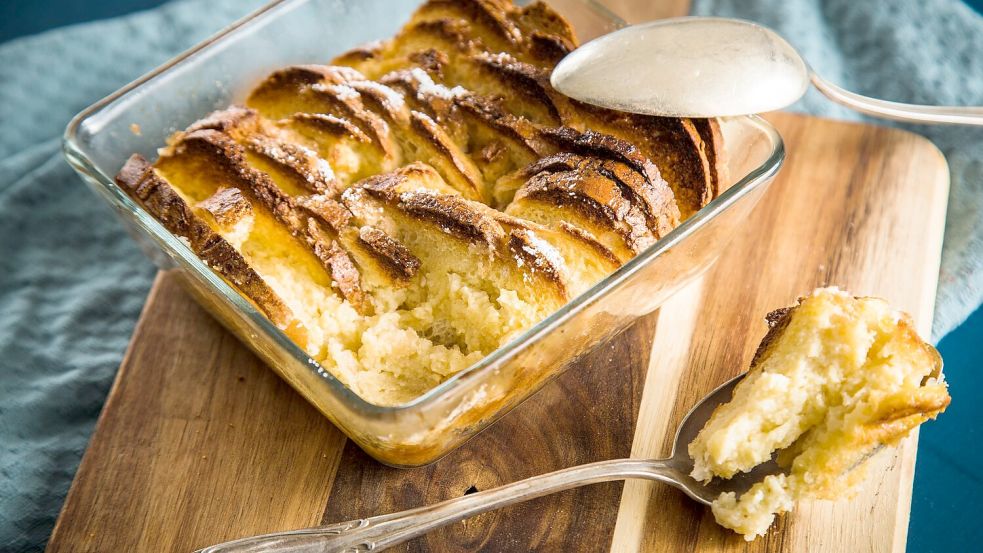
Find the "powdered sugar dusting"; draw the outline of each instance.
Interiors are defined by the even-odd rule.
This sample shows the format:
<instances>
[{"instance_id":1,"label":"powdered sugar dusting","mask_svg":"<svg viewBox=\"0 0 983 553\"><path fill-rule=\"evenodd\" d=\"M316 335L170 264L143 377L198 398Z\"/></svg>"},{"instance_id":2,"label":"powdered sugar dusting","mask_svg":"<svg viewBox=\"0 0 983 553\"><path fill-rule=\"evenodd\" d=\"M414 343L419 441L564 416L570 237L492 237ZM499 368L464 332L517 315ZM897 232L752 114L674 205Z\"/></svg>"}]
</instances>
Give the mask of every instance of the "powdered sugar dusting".
<instances>
[{"instance_id":1,"label":"powdered sugar dusting","mask_svg":"<svg viewBox=\"0 0 983 553\"><path fill-rule=\"evenodd\" d=\"M329 93L334 95L343 101L347 101L359 99L360 95L357 90L350 86L345 84L331 84L317 83L312 85L312 89L319 92Z\"/></svg>"},{"instance_id":2,"label":"powdered sugar dusting","mask_svg":"<svg viewBox=\"0 0 983 553\"><path fill-rule=\"evenodd\" d=\"M552 244L538 236L534 231L527 231L526 234L530 243L535 250L530 252L529 245L522 247L532 255L538 255L543 257L555 268L561 272L565 270L565 260L558 250Z\"/></svg>"},{"instance_id":3,"label":"powdered sugar dusting","mask_svg":"<svg viewBox=\"0 0 983 553\"><path fill-rule=\"evenodd\" d=\"M449 88L441 84L434 82L430 75L420 68L417 67L410 70L410 74L418 84L417 95L421 101L425 100L428 96L435 97L450 101L465 96L469 94L468 90L460 86Z\"/></svg>"},{"instance_id":4,"label":"powdered sugar dusting","mask_svg":"<svg viewBox=\"0 0 983 553\"><path fill-rule=\"evenodd\" d=\"M402 111L405 107L405 102L402 96L396 91L389 87L373 81L364 81L357 84L358 86L373 90L380 94L387 108L393 111Z\"/></svg>"},{"instance_id":5,"label":"powdered sugar dusting","mask_svg":"<svg viewBox=\"0 0 983 553\"><path fill-rule=\"evenodd\" d=\"M485 60L502 65L510 64L517 62L516 58L505 52L491 53L486 52L481 54L480 57Z\"/></svg>"}]
</instances>

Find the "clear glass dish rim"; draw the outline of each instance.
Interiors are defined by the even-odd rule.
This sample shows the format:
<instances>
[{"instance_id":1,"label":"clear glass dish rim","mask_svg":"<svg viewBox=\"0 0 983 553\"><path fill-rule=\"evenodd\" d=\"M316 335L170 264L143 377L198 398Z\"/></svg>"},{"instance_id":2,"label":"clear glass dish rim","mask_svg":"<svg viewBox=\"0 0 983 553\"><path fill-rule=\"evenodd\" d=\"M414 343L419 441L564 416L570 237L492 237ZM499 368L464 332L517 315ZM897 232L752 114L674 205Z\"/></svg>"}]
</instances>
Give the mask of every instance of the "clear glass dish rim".
<instances>
[{"instance_id":1,"label":"clear glass dish rim","mask_svg":"<svg viewBox=\"0 0 983 553\"><path fill-rule=\"evenodd\" d=\"M320 365L290 339L236 290L202 262L191 250L138 205L116 185L114 179L100 171L79 146L77 136L83 122L110 106L117 100L247 26L267 17L275 17L278 8L311 0L273 0L189 49L81 111L69 122L63 135L63 153L72 167L103 187L104 191L125 207L128 215L135 218L142 228L166 244L170 254L179 257L254 324L272 337L275 342L321 377L323 381L344 399L350 408L368 416L390 417L402 412L423 410L430 404L438 402L465 379L475 378L537 343L541 337L555 330L573 316L591 304L602 299L646 265L664 252L676 246L721 212L776 175L786 157L784 143L776 128L758 115L734 117L756 127L767 135L774 146L767 159L667 235L609 275L550 315L466 369L454 375L422 395L407 403L391 406L383 406L368 402L327 371L319 370ZM619 27L626 23L596 0L578 0Z\"/></svg>"}]
</instances>

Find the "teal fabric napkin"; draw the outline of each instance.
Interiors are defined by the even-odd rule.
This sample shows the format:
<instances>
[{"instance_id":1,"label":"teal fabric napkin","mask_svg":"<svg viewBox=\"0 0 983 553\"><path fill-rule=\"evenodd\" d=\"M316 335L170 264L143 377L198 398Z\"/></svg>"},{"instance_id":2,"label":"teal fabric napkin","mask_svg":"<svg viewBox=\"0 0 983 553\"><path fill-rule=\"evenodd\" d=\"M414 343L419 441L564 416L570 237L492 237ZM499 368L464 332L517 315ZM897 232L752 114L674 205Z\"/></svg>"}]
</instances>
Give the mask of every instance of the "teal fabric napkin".
<instances>
[{"instance_id":1,"label":"teal fabric napkin","mask_svg":"<svg viewBox=\"0 0 983 553\"><path fill-rule=\"evenodd\" d=\"M69 119L83 108L258 6L260 0L178 0L155 10L121 18L66 28L0 45L0 551L32 551L42 549L65 496L155 272L102 201L88 191L61 158L59 138ZM889 4L851 2L847 0L696 0L696 13L741 16L770 24L796 44L823 75L856 90L894 100L983 105L983 20L954 0L897 0ZM980 229L983 176L983 142L977 130L917 127L945 151L952 170L953 185L934 335L937 339L965 318L980 302L983 291L983 234ZM810 94L797 109L845 118L856 116Z\"/></svg>"},{"instance_id":2,"label":"teal fabric napkin","mask_svg":"<svg viewBox=\"0 0 983 553\"><path fill-rule=\"evenodd\" d=\"M132 332L155 271L103 201L88 190L61 157L60 136L70 118L83 108L189 47L261 4L258 0L180 0L150 12L52 31L0 45L0 552L39 551L46 542Z\"/></svg>"}]
</instances>

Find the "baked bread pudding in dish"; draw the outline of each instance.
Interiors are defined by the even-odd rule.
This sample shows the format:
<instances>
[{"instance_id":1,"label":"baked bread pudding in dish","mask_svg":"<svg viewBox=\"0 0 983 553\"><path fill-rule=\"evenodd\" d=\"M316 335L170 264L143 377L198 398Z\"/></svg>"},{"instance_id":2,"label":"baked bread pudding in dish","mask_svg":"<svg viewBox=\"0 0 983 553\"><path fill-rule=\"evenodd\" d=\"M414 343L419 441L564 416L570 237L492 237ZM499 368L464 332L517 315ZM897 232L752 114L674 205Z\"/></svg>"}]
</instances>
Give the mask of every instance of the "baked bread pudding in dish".
<instances>
[{"instance_id":1,"label":"baked bread pudding in dish","mask_svg":"<svg viewBox=\"0 0 983 553\"><path fill-rule=\"evenodd\" d=\"M775 311L768 316L770 330L762 342L746 376L736 387L731 401L718 407L688 450L694 461L693 478L702 481L731 477L770 460L777 450L777 461L786 473L768 476L738 498L731 492L723 494L711 506L717 522L751 539L766 532L777 513L789 511L798 499L834 499L850 495L865 473L865 461L883 446L895 445L914 428L945 410L950 400L942 373L942 361L937 351L918 337L907 314L896 311L880 298L856 298L834 288L819 289L793 307Z\"/></svg>"},{"instance_id":2,"label":"baked bread pudding in dish","mask_svg":"<svg viewBox=\"0 0 983 553\"><path fill-rule=\"evenodd\" d=\"M549 71L577 42L568 23L539 1L520 9L502 0L429 0L393 39L347 52L326 65L288 66L268 76L239 104L209 115L172 136L153 163L135 154L116 177L119 185L308 353L312 359L369 402L386 406L406 403L479 360L548 315L655 242L714 198L721 187L723 151L717 121L640 116L595 108L564 97L549 87Z\"/></svg>"}]
</instances>

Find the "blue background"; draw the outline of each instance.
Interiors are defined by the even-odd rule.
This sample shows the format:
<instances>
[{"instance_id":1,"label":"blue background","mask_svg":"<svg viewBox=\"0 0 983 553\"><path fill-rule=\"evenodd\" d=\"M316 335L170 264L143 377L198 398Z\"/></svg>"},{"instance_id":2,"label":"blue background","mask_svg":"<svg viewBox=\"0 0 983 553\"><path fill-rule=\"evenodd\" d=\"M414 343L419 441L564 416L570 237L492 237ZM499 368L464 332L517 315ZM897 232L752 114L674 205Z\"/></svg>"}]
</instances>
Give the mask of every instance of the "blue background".
<instances>
[{"instance_id":1,"label":"blue background","mask_svg":"<svg viewBox=\"0 0 983 553\"><path fill-rule=\"evenodd\" d=\"M983 526L976 503L983 494L983 478L975 460L983 456L983 448L980 443L983 433L977 426L983 422L983 403L977 399L983 390L983 374L975 372L983 355L983 308L975 312L963 325L943 339L938 346L945 360L947 377L951 385L952 405L939 420L926 425L921 432L907 550L914 552L983 551ZM163 0L4 0L0 18L0 42L69 24L116 16L162 4ZM983 14L983 0L965 0L968 4Z\"/></svg>"}]
</instances>

